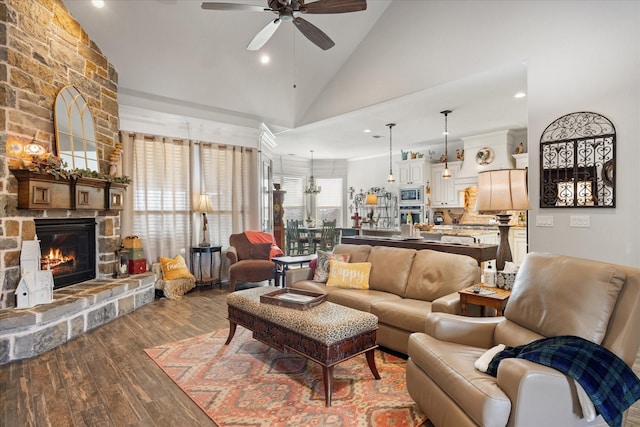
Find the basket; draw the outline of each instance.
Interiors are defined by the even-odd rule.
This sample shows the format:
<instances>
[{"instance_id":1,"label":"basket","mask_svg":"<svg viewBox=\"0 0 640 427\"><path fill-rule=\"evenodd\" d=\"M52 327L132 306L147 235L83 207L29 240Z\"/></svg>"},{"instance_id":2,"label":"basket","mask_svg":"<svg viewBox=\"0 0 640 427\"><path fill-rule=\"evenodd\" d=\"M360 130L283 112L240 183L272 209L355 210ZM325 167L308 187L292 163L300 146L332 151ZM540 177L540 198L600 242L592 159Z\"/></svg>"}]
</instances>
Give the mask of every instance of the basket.
<instances>
[{"instance_id":1,"label":"basket","mask_svg":"<svg viewBox=\"0 0 640 427\"><path fill-rule=\"evenodd\" d=\"M507 290L511 290L515 281L516 275L518 273L506 273L499 271L497 273L496 285L499 288Z\"/></svg>"}]
</instances>

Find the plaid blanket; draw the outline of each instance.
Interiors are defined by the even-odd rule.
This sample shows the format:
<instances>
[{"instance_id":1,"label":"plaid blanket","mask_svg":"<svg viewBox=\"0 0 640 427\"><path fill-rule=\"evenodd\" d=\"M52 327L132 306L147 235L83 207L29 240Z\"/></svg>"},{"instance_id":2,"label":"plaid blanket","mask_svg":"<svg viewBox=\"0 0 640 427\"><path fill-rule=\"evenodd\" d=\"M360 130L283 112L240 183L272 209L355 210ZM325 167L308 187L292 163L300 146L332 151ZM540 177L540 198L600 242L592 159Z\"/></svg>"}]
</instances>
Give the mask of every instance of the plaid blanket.
<instances>
[{"instance_id":1,"label":"plaid blanket","mask_svg":"<svg viewBox=\"0 0 640 427\"><path fill-rule=\"evenodd\" d=\"M590 341L574 336L559 336L541 339L524 345L513 347L507 347L501 352L495 355L489 364L487 373L496 377L499 363L503 358L521 358L553 368L572 378L582 386L592 401L597 411L610 426L615 427L621 426L624 411L640 398L640 380L628 366L618 357L607 349Z\"/></svg>"}]
</instances>

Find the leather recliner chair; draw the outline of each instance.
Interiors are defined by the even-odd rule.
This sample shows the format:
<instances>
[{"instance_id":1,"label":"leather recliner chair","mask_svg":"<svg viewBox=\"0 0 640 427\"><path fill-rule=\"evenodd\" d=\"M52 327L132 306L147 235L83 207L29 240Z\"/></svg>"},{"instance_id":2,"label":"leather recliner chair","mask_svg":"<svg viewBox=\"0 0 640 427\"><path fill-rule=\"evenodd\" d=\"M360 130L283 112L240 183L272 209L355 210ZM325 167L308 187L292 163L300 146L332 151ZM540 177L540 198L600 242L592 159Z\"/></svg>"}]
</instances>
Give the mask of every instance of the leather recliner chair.
<instances>
[{"instance_id":1,"label":"leather recliner chair","mask_svg":"<svg viewBox=\"0 0 640 427\"><path fill-rule=\"evenodd\" d=\"M578 400L574 381L557 370L519 358L502 359L498 368L497 378L474 369L474 362L490 348L498 344L517 346L546 337L574 335L602 345L618 356L629 366L633 366L640 343L640 269L602 262L552 254L529 253L518 272L503 318L472 318L443 313L431 313L427 319L425 333L414 333L409 337L406 379L409 393L436 427L497 426L565 427L570 426L607 426L601 415L589 423L585 420Z\"/></svg>"}]
</instances>

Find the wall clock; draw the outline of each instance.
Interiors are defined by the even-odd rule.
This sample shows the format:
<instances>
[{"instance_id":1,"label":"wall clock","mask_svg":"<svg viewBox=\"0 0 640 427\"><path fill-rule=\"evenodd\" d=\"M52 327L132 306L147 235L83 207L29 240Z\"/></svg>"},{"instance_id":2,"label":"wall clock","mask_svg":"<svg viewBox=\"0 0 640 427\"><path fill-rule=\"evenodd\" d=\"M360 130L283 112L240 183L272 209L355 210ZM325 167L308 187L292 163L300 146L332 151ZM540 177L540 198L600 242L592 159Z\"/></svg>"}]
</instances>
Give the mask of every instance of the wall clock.
<instances>
[{"instance_id":1,"label":"wall clock","mask_svg":"<svg viewBox=\"0 0 640 427\"><path fill-rule=\"evenodd\" d=\"M487 165L491 163L494 159L494 153L492 149L487 147L484 147L477 152L476 157L476 162L480 165Z\"/></svg>"}]
</instances>

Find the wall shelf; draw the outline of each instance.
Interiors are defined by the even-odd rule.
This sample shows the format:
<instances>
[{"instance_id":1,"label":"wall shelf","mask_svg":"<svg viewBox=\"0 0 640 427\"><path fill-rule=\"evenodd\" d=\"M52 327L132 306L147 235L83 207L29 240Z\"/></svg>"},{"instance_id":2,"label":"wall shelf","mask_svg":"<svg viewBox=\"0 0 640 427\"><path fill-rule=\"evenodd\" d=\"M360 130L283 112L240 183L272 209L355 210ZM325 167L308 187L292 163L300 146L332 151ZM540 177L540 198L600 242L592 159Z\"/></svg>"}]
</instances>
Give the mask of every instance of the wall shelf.
<instances>
[{"instance_id":1,"label":"wall shelf","mask_svg":"<svg viewBox=\"0 0 640 427\"><path fill-rule=\"evenodd\" d=\"M68 210L119 210L123 209L124 192L127 184L113 182L102 179L92 178L81 178L73 179L57 178L53 175L18 169L12 169L11 171L18 182L18 209L43 210L53 209Z\"/></svg>"}]
</instances>

